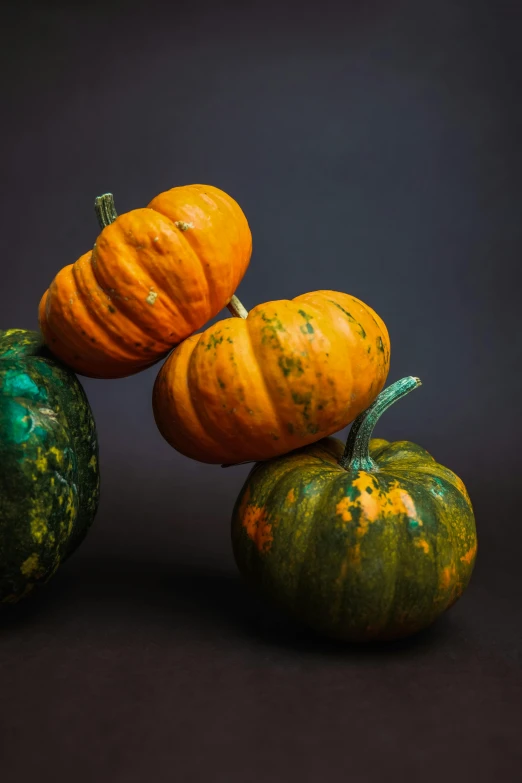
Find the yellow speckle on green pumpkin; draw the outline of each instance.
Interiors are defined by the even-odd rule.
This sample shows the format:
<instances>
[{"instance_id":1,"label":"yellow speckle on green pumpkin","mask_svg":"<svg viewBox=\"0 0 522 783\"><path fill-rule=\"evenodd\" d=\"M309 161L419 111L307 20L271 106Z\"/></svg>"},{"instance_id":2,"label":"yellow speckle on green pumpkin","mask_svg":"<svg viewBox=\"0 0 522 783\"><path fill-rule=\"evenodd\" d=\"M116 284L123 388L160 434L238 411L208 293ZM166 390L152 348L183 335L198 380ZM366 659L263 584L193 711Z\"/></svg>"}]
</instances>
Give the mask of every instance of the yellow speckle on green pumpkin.
<instances>
[{"instance_id":1,"label":"yellow speckle on green pumpkin","mask_svg":"<svg viewBox=\"0 0 522 783\"><path fill-rule=\"evenodd\" d=\"M38 517L34 517L31 521L30 527L31 531L31 535L36 542L41 543L44 537L48 533L48 529L46 521Z\"/></svg>"},{"instance_id":2,"label":"yellow speckle on green pumpkin","mask_svg":"<svg viewBox=\"0 0 522 783\"><path fill-rule=\"evenodd\" d=\"M55 457L57 462L61 464L63 461L63 452L55 446L51 446L48 450L50 454L51 454Z\"/></svg>"},{"instance_id":3,"label":"yellow speckle on green pumpkin","mask_svg":"<svg viewBox=\"0 0 522 783\"><path fill-rule=\"evenodd\" d=\"M36 469L40 472L45 472L48 466L48 462L47 457L43 455L41 448L38 448L37 455L35 462Z\"/></svg>"},{"instance_id":4,"label":"yellow speckle on green pumpkin","mask_svg":"<svg viewBox=\"0 0 522 783\"><path fill-rule=\"evenodd\" d=\"M21 573L25 576L30 576L34 574L38 571L40 565L39 560L39 556L36 552L27 558L22 564L20 568Z\"/></svg>"}]
</instances>

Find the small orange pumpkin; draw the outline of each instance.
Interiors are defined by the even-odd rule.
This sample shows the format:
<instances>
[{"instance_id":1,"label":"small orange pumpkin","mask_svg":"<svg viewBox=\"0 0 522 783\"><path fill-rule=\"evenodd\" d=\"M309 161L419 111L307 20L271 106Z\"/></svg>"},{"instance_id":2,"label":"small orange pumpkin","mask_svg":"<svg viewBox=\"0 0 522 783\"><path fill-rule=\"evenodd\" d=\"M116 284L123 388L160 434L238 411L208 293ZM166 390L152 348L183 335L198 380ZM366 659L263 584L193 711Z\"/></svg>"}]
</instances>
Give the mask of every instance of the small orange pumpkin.
<instances>
[{"instance_id":1,"label":"small orange pumpkin","mask_svg":"<svg viewBox=\"0 0 522 783\"><path fill-rule=\"evenodd\" d=\"M153 395L153 409L157 425L164 438L182 454L205 463L233 463L270 458L314 442L343 428L371 404L383 387L389 370L390 344L387 329L380 317L366 304L350 295L331 291L317 291L289 299L258 305L248 314L235 297L233 304L239 317L219 321L203 332L189 337L169 355L156 380Z\"/></svg>"},{"instance_id":2,"label":"small orange pumpkin","mask_svg":"<svg viewBox=\"0 0 522 783\"><path fill-rule=\"evenodd\" d=\"M96 209L102 230L93 249L59 272L41 299L39 310L40 327L46 342L54 354L77 372L90 377L115 378L131 375L155 363L175 345L201 327L229 302L248 267L252 250L252 238L246 217L237 203L223 191L209 185L192 185L173 188L155 197L146 208L132 210L117 217L111 193L97 198Z\"/></svg>"}]
</instances>

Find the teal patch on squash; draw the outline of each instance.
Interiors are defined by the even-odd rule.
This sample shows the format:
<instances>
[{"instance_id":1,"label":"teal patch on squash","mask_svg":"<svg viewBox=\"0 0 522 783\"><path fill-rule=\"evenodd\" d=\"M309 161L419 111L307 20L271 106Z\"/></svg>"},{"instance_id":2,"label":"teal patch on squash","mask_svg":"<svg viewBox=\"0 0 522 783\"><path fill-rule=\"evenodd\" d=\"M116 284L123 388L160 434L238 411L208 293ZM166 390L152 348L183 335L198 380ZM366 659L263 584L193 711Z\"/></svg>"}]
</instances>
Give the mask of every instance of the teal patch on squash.
<instances>
[{"instance_id":1,"label":"teal patch on squash","mask_svg":"<svg viewBox=\"0 0 522 783\"><path fill-rule=\"evenodd\" d=\"M0 603L15 603L53 575L59 566L80 544L94 519L99 499L98 443L93 416L83 388L75 375L48 352L37 332L13 329L0 332L0 461L2 468L0 475Z\"/></svg>"}]
</instances>

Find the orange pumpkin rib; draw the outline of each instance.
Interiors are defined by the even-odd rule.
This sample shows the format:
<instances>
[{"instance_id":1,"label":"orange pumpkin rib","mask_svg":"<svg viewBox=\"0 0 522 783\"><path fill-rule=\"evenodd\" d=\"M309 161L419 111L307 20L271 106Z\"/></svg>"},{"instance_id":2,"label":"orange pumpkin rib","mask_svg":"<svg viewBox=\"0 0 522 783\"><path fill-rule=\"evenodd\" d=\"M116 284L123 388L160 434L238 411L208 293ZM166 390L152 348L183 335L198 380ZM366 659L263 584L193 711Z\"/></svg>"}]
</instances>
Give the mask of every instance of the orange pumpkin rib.
<instances>
[{"instance_id":1,"label":"orange pumpkin rib","mask_svg":"<svg viewBox=\"0 0 522 783\"><path fill-rule=\"evenodd\" d=\"M291 382L287 376L291 373L284 363L285 353L292 353L297 357L295 362L301 362L299 347L291 344L292 338L298 336L286 328L288 319L291 314L286 305L288 304L284 299L275 303L255 307L249 313L245 323L250 339L255 360L260 369L263 384L278 426L278 446L287 451L292 448L288 424L294 420L293 410L288 411L288 399ZM273 367L277 367L277 377L274 377ZM277 303L277 311L270 306ZM272 448L268 450L267 457L273 449L273 443ZM285 319L285 326L280 320Z\"/></svg>"},{"instance_id":2,"label":"orange pumpkin rib","mask_svg":"<svg viewBox=\"0 0 522 783\"><path fill-rule=\"evenodd\" d=\"M46 314L45 313L48 295L47 290L42 297L39 306L39 321L42 334L45 342L55 355L59 355L61 360L75 370L81 373L81 367L77 367L78 361L78 356L76 349L67 344L48 326ZM90 363L92 377L103 377L104 370L107 367L102 362L94 361Z\"/></svg>"},{"instance_id":3,"label":"orange pumpkin rib","mask_svg":"<svg viewBox=\"0 0 522 783\"><path fill-rule=\"evenodd\" d=\"M40 308L40 324L44 338L55 354L78 372L84 372L88 366L90 375L103 376L111 367L123 365L126 375L129 362L133 365L149 366L152 362L150 353L131 353L129 335L135 340L141 336L133 323L126 320L112 318L109 308L115 311L110 298L98 285L93 276L89 252L72 264L63 268L56 276L46 293L44 314Z\"/></svg>"},{"instance_id":4,"label":"orange pumpkin rib","mask_svg":"<svg viewBox=\"0 0 522 783\"><path fill-rule=\"evenodd\" d=\"M179 329L176 343L183 339L197 328L194 324L203 323L218 312L221 307L214 312L212 301L212 282L209 278L204 262L187 239L186 232L176 228L179 234L180 252L179 263L184 263L185 269L170 276L170 280L166 280L166 284L169 288L171 297L176 301L180 311L184 313L187 329L186 334ZM223 301L222 296L219 301Z\"/></svg>"},{"instance_id":5,"label":"orange pumpkin rib","mask_svg":"<svg viewBox=\"0 0 522 783\"><path fill-rule=\"evenodd\" d=\"M186 371L193 407L203 427L219 446L212 453L218 461L225 460L231 449L249 448L249 443L238 443L238 430L244 433L247 440L250 436L269 441L273 438L271 431L277 432L277 418L270 416L270 400L263 388L261 374L250 345L246 325L243 320L230 318L220 322L218 332L212 327L199 337ZM226 384L221 376L227 377ZM170 373L176 372L171 368Z\"/></svg>"},{"instance_id":6,"label":"orange pumpkin rib","mask_svg":"<svg viewBox=\"0 0 522 783\"><path fill-rule=\"evenodd\" d=\"M63 361L72 366L74 360L75 350L56 334L48 324L47 315L47 310L50 288L43 295L40 301L38 314L41 331L45 342L51 349L59 354Z\"/></svg>"},{"instance_id":7,"label":"orange pumpkin rib","mask_svg":"<svg viewBox=\"0 0 522 783\"><path fill-rule=\"evenodd\" d=\"M78 303L83 309L84 323L93 333L98 344L103 343L105 353L108 359L113 359L127 361L146 360L150 358L144 353L144 346L149 338L126 314L121 312L118 300L108 294L100 285L96 277L91 258L86 255L79 259L73 266L73 275L78 293ZM164 353L168 350L169 345L162 345Z\"/></svg>"},{"instance_id":8,"label":"orange pumpkin rib","mask_svg":"<svg viewBox=\"0 0 522 783\"><path fill-rule=\"evenodd\" d=\"M183 343L167 359L158 377L153 402L157 422L165 422L163 433L168 442L187 456L199 458L202 447L213 455L213 459L201 461L225 461L231 450L242 448L238 438L238 428L248 432L244 448L249 449L248 437L265 440L270 444L278 429L277 416L271 418L266 414L271 402L263 387L261 374L250 348L245 322L239 319L227 319L220 323L220 333L217 338L213 327ZM213 442L213 446L198 441L201 431ZM221 375L227 375L227 389L222 387ZM230 373L230 357L235 368L233 378ZM185 347L190 340L190 349Z\"/></svg>"},{"instance_id":9,"label":"orange pumpkin rib","mask_svg":"<svg viewBox=\"0 0 522 783\"><path fill-rule=\"evenodd\" d=\"M197 459L198 449L204 448L213 453L219 450L221 444L212 438L202 423L195 408L192 394L188 385L188 365L197 342L198 337L194 335L186 339L178 348L175 357L172 353L158 375L153 390L153 409L154 415L166 423L165 436L168 442L176 448L178 442L184 442L186 455Z\"/></svg>"},{"instance_id":10,"label":"orange pumpkin rib","mask_svg":"<svg viewBox=\"0 0 522 783\"><path fill-rule=\"evenodd\" d=\"M209 261L204 261L201 255L203 249L193 240L194 234L192 230L187 230L184 239L186 247L186 251L191 253L194 263L198 265L202 276L205 281L209 293L208 300L208 312L212 314L208 317L213 317L222 308L216 305L216 301L222 301L222 293L221 288L225 280L227 270L223 270L223 274L219 276L217 281L213 280L210 270L211 266ZM237 287L229 283L231 289Z\"/></svg>"},{"instance_id":11,"label":"orange pumpkin rib","mask_svg":"<svg viewBox=\"0 0 522 783\"><path fill-rule=\"evenodd\" d=\"M356 307L360 309L361 313L365 313L365 318L368 318L367 324L373 323L377 328L377 330L384 334L385 338L382 342L382 346L381 349L377 346L377 353L380 350L385 354L389 354L385 357L385 361L389 361L390 342L387 328L381 317L370 307L365 303L355 297L351 297Z\"/></svg>"},{"instance_id":12,"label":"orange pumpkin rib","mask_svg":"<svg viewBox=\"0 0 522 783\"><path fill-rule=\"evenodd\" d=\"M284 421L287 448L295 448L309 442L316 434L333 425L331 411L335 406L343 408L348 407L349 399L338 400L339 389L348 389L352 381L349 357L345 354L336 362L336 352L331 348L338 341L337 334L332 334L328 320L316 308L308 307L306 311L291 301L268 304L254 308L249 315L257 359L262 367L267 385L270 389L272 399L277 399L280 418ZM284 324L284 330L278 328Z\"/></svg>"},{"instance_id":13,"label":"orange pumpkin rib","mask_svg":"<svg viewBox=\"0 0 522 783\"><path fill-rule=\"evenodd\" d=\"M229 258L246 251L250 257L252 249L251 234L245 216L237 203L218 189L211 186L196 185L185 188L192 198L181 198L182 194L175 188L165 192L156 197L150 202L149 206L174 222L188 226L183 232L185 240L201 263L209 285L211 318L223 307L222 302L230 290L235 291L243 275L237 266L228 262ZM215 230L208 232L209 222Z\"/></svg>"},{"instance_id":14,"label":"orange pumpkin rib","mask_svg":"<svg viewBox=\"0 0 522 783\"><path fill-rule=\"evenodd\" d=\"M98 354L97 346L89 339L93 331L99 337L101 332L97 332L92 327L84 297L78 289L75 273L76 264L66 267L59 272L49 288L47 321L51 330L59 334L60 338L78 357L94 360ZM68 328L56 329L55 321ZM85 326L90 331L87 335ZM106 339L104 333L102 339Z\"/></svg>"},{"instance_id":15,"label":"orange pumpkin rib","mask_svg":"<svg viewBox=\"0 0 522 783\"><path fill-rule=\"evenodd\" d=\"M328 314L334 325L335 332L346 339L350 347L353 370L353 394L355 398L371 395L375 396L383 387L386 380L389 364L389 336L385 325L375 311L353 296L338 292L321 291L297 297L295 301L307 301L322 306L323 313ZM361 411L357 410L352 416L351 420Z\"/></svg>"},{"instance_id":16,"label":"orange pumpkin rib","mask_svg":"<svg viewBox=\"0 0 522 783\"><path fill-rule=\"evenodd\" d=\"M158 343L158 350L165 350L194 331L192 321L187 316L190 307L180 308L178 299L186 297L184 289L181 298L178 292L181 286L188 289L186 298L193 304L193 314L197 319L198 310L208 297L204 280L200 279L196 285L191 285L194 274L193 264L187 265L181 257L183 253L181 240L175 226L153 210L143 209L126 213L117 218L115 222L104 228L97 241L93 262L95 276L102 288L110 293L122 312L130 319L139 321L141 330ZM167 291L162 286L162 275L167 282ZM177 327L177 334L171 335L174 323ZM178 291L173 290L177 283Z\"/></svg>"},{"instance_id":17,"label":"orange pumpkin rib","mask_svg":"<svg viewBox=\"0 0 522 783\"><path fill-rule=\"evenodd\" d=\"M389 341L388 331L386 325L381 317L370 307L365 303L358 299L354 297L350 297L353 301L365 311L380 330L384 332Z\"/></svg>"},{"instance_id":18,"label":"orange pumpkin rib","mask_svg":"<svg viewBox=\"0 0 522 783\"><path fill-rule=\"evenodd\" d=\"M251 365L248 369L248 378L250 384L252 379L252 367L256 368L258 372L253 385L249 386L259 392L259 402L256 408L258 412L257 425L257 431L252 434L259 446L263 455L271 453L274 440L280 441L279 446L287 451L287 430L283 415L278 408L278 401L267 379L256 353L256 341L251 329L253 321L248 316L243 322L249 346L249 350L253 358ZM240 456L237 461L241 461L247 457L251 447L248 443L244 455ZM269 432L270 437L262 447L260 439ZM249 407L251 408L253 401L251 401Z\"/></svg>"}]
</instances>

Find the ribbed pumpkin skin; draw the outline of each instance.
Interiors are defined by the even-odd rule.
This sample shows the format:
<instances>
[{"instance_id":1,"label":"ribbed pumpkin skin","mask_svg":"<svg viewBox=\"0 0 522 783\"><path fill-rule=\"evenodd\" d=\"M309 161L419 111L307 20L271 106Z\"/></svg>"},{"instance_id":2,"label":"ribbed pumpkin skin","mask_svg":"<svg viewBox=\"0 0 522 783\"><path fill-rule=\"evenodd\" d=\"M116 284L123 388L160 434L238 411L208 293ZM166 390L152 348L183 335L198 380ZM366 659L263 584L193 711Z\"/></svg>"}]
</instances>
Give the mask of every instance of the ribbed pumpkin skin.
<instances>
[{"instance_id":1,"label":"ribbed pumpkin skin","mask_svg":"<svg viewBox=\"0 0 522 783\"><path fill-rule=\"evenodd\" d=\"M252 238L246 218L238 204L224 192L211 186L193 185L174 188L155 197L147 207L124 213L101 231L94 248L58 273L42 298L39 309L40 326L46 342L55 355L76 371L88 377L113 378L131 375L155 363L175 345L200 328L226 305L238 286L248 266L252 250Z\"/></svg>"},{"instance_id":2,"label":"ribbed pumpkin skin","mask_svg":"<svg viewBox=\"0 0 522 783\"><path fill-rule=\"evenodd\" d=\"M253 587L318 631L329 636L352 641L401 638L425 628L460 597L469 582L474 565L477 546L475 523L471 503L462 481L448 469L436 463L425 449L405 441L391 443L377 438L370 442L370 454L378 466L377 472L347 471L338 465L344 446L338 439L329 438L293 454L253 467L234 508L232 527L233 550L240 571Z\"/></svg>"},{"instance_id":3,"label":"ribbed pumpkin skin","mask_svg":"<svg viewBox=\"0 0 522 783\"><path fill-rule=\"evenodd\" d=\"M99 492L98 446L94 420L83 390L75 375L55 360L43 346L41 336L34 332L14 329L0 332L0 552L0 603L13 603L29 593L38 584L47 581L65 558L69 556L81 542L93 520L97 509Z\"/></svg>"},{"instance_id":4,"label":"ribbed pumpkin skin","mask_svg":"<svg viewBox=\"0 0 522 783\"><path fill-rule=\"evenodd\" d=\"M202 462L225 463L266 459L306 445L343 428L371 403L385 383L389 368L390 348L388 332L382 320L369 306L347 294L329 291L318 291L287 300L275 301L256 306L246 317L222 320L184 342L171 353L157 377L153 397L153 408L157 425L164 438L182 454Z\"/></svg>"}]
</instances>

